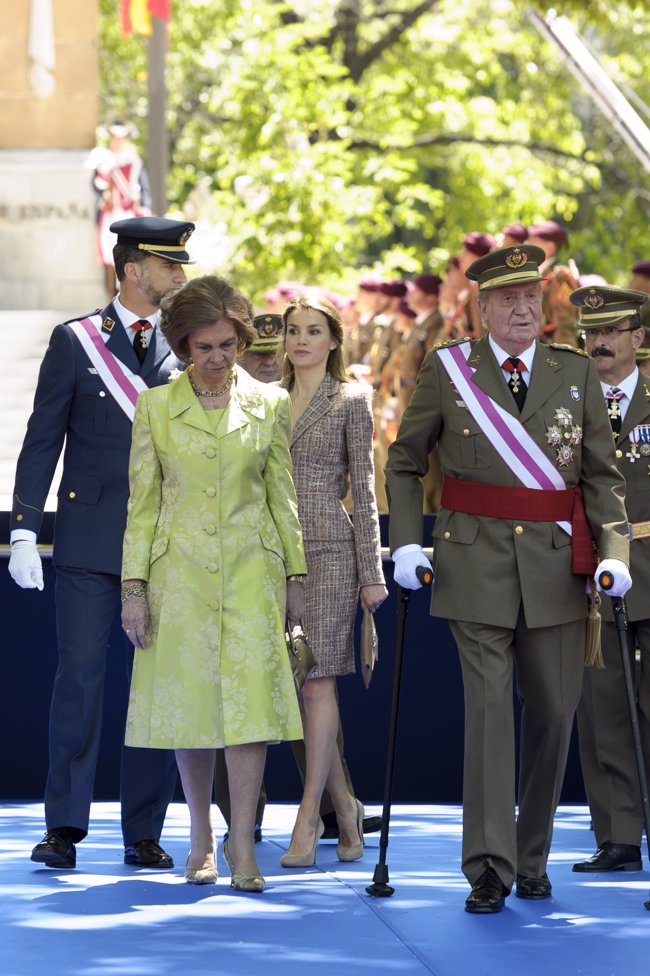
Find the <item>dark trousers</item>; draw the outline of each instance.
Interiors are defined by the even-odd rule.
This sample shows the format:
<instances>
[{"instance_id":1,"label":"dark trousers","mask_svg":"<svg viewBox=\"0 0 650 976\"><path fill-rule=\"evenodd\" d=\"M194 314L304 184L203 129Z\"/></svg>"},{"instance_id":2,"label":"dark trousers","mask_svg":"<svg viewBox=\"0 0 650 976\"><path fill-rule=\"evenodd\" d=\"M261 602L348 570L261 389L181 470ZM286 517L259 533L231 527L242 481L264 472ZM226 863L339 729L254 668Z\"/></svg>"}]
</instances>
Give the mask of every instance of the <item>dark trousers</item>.
<instances>
[{"instance_id":1,"label":"dark trousers","mask_svg":"<svg viewBox=\"0 0 650 976\"><path fill-rule=\"evenodd\" d=\"M119 576L57 566L55 589L58 649L59 656L51 700L49 732L49 768L45 794L46 828L69 827L76 842L87 835L101 732L107 648L120 590ZM123 747L121 775L122 828L125 846L147 838L159 839L168 805L174 794L177 774L174 751L141 749ZM134 649L127 643L127 672L130 679Z\"/></svg>"},{"instance_id":2,"label":"dark trousers","mask_svg":"<svg viewBox=\"0 0 650 976\"><path fill-rule=\"evenodd\" d=\"M605 669L589 668L585 670L583 693L578 712L578 724L582 772L598 848L607 843L641 845L643 813L627 692L616 624L603 621L601 642ZM629 663L634 678L639 729L645 766L646 779L650 782L650 619L629 623L630 631L641 653L638 669L634 658Z\"/></svg>"}]
</instances>

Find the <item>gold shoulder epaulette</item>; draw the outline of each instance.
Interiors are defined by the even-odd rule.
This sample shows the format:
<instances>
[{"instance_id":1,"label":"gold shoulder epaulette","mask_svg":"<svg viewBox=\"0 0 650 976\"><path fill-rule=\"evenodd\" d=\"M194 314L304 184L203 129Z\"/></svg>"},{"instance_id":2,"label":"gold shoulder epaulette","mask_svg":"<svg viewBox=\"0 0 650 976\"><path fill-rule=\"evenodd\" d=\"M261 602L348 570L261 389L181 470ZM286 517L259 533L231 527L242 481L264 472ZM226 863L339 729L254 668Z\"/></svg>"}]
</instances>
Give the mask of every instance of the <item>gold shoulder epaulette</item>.
<instances>
[{"instance_id":1,"label":"gold shoulder epaulette","mask_svg":"<svg viewBox=\"0 0 650 976\"><path fill-rule=\"evenodd\" d=\"M462 338L446 340L435 344L432 348L432 351L442 348L448 347L467 342L473 341L471 337L462 337Z\"/></svg>"},{"instance_id":2,"label":"gold shoulder epaulette","mask_svg":"<svg viewBox=\"0 0 650 976\"><path fill-rule=\"evenodd\" d=\"M588 353L584 350L567 343L550 343L550 348L564 350L583 356L588 356Z\"/></svg>"}]
</instances>

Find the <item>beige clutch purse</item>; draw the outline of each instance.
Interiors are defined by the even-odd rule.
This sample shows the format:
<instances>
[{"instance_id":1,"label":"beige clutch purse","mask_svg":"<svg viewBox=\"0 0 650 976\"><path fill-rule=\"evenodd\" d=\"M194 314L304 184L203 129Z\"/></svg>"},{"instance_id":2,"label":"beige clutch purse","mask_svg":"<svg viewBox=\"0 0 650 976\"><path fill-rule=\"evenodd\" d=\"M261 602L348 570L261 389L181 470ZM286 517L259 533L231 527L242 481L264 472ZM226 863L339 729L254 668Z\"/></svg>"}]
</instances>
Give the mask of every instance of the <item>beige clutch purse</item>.
<instances>
[{"instance_id":1,"label":"beige clutch purse","mask_svg":"<svg viewBox=\"0 0 650 976\"><path fill-rule=\"evenodd\" d=\"M361 667L361 674L366 688L369 687L375 665L378 660L378 639L373 616L368 610L364 610L361 632L360 663Z\"/></svg>"}]
</instances>

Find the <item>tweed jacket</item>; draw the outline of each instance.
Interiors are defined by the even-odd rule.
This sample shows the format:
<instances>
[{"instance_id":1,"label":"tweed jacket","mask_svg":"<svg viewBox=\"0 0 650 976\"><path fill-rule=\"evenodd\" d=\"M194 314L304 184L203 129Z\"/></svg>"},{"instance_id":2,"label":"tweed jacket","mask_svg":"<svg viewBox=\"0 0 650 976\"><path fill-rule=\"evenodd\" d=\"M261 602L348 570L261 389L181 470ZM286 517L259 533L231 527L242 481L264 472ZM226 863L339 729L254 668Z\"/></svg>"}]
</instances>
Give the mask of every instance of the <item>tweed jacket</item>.
<instances>
[{"instance_id":1,"label":"tweed jacket","mask_svg":"<svg viewBox=\"0 0 650 976\"><path fill-rule=\"evenodd\" d=\"M305 542L354 540L358 579L359 586L385 582L382 568L377 507L374 494L373 421L370 395L359 384L339 382L328 373L305 411L297 420L292 433L291 449L294 481L298 498L299 516ZM353 522L342 504L350 486L353 503Z\"/></svg>"},{"instance_id":2,"label":"tweed jacket","mask_svg":"<svg viewBox=\"0 0 650 976\"><path fill-rule=\"evenodd\" d=\"M61 452L65 448L56 515L53 560L54 564L116 575L120 574L128 495L128 469L132 424L107 390L68 323L55 326L40 369L33 409L17 465L11 528L39 532L47 496ZM149 386L166 384L173 369L183 368L157 327L153 330L142 367L111 302L100 314L107 334L106 348Z\"/></svg>"},{"instance_id":3,"label":"tweed jacket","mask_svg":"<svg viewBox=\"0 0 650 976\"><path fill-rule=\"evenodd\" d=\"M571 538L554 522L530 522L474 516L441 508L434 526L434 567L436 576L431 601L431 613L445 618L514 628L522 602L528 627L536 628L578 620L586 615L585 578L571 574ZM584 353L562 346L547 346L537 343L528 393L519 419L530 436L558 469L568 486L582 486L587 517L601 557L616 557L628 563L627 523L623 502L624 482L616 467L610 426L595 366ZM405 413L395 442L390 447L386 474L390 503L390 549L422 541L422 489L419 478L426 472L428 454L437 443L443 475L483 484L511 486L519 482L475 421L450 380L437 350L432 350L425 359L412 400ZM486 337L472 342L468 363L475 370L471 381L507 411L518 417L516 404ZM573 428L581 428L581 441L560 464L559 450L549 442L549 429L558 425L558 410L569 411Z\"/></svg>"},{"instance_id":4,"label":"tweed jacket","mask_svg":"<svg viewBox=\"0 0 650 976\"><path fill-rule=\"evenodd\" d=\"M625 503L629 522L650 521L650 454L644 453L650 448L650 444L640 443L633 450L629 435L638 425L650 425L650 379L639 373L637 385L622 422L620 432L615 445L618 468L624 476L626 484ZM630 541L630 567L633 585L626 595L626 601L628 620L650 620L650 607L648 596L650 585L650 538L641 538ZM613 620L613 615L610 600L604 598L601 612L604 619Z\"/></svg>"}]
</instances>

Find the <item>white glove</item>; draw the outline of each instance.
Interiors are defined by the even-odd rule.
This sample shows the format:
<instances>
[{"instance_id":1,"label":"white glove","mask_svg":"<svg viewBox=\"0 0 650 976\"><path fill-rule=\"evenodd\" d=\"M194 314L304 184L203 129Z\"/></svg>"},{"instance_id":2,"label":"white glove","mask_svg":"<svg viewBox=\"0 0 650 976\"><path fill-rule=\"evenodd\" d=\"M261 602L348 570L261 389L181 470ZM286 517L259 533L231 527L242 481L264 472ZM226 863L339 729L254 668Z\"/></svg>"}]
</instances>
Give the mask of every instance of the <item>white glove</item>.
<instances>
[{"instance_id":1,"label":"white glove","mask_svg":"<svg viewBox=\"0 0 650 976\"><path fill-rule=\"evenodd\" d=\"M433 573L433 569L421 546L416 544L409 544L397 548L392 555L395 566L394 571L394 581L406 589L415 590L421 588L422 584L416 576L416 568L420 566L425 567Z\"/></svg>"},{"instance_id":2,"label":"white glove","mask_svg":"<svg viewBox=\"0 0 650 976\"><path fill-rule=\"evenodd\" d=\"M614 558L606 558L600 562L596 570L594 579L598 589L601 589L599 579L602 572L608 572L613 578L613 584L611 588L605 591L609 596L618 597L623 597L632 585L632 581L628 566L621 560Z\"/></svg>"},{"instance_id":3,"label":"white glove","mask_svg":"<svg viewBox=\"0 0 650 976\"><path fill-rule=\"evenodd\" d=\"M16 583L22 588L44 590L42 563L35 542L22 539L12 542L10 559L8 568L11 576Z\"/></svg>"}]
</instances>

